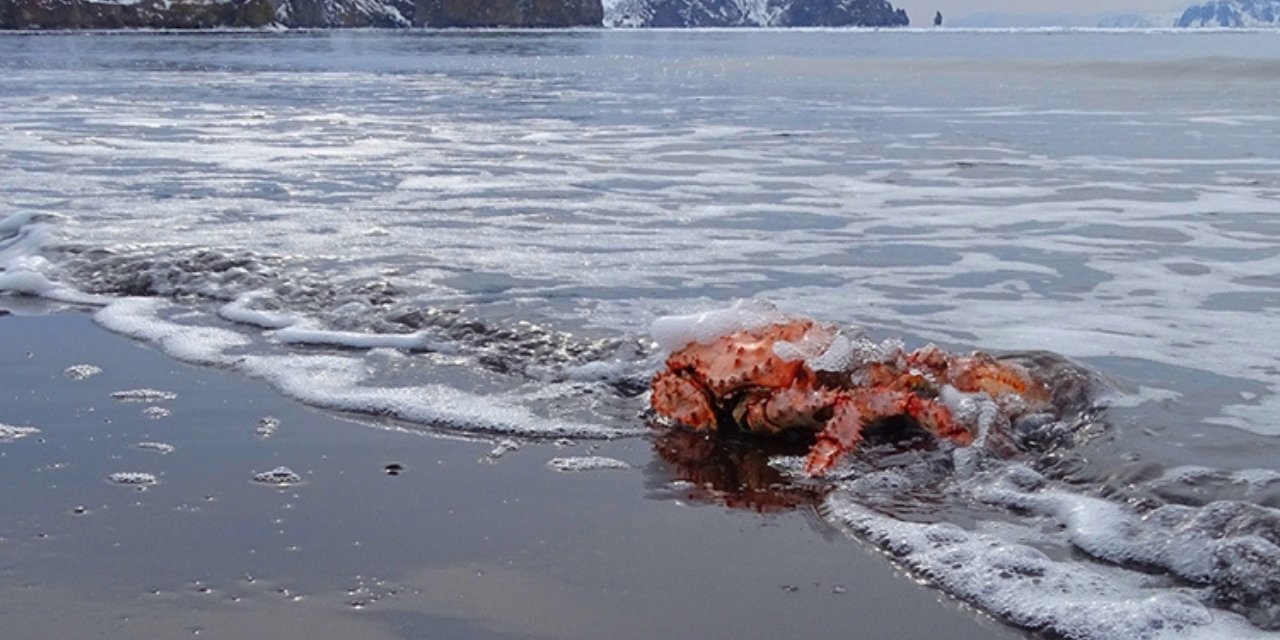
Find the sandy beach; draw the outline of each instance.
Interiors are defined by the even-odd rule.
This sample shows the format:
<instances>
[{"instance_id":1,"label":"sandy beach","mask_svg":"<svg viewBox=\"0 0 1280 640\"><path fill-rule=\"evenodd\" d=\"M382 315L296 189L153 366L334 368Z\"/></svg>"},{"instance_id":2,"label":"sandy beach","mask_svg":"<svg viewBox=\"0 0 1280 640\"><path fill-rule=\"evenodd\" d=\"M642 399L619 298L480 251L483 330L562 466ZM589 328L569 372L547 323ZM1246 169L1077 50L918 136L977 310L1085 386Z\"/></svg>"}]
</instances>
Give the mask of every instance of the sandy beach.
<instances>
[{"instance_id":1,"label":"sandy beach","mask_svg":"<svg viewBox=\"0 0 1280 640\"><path fill-rule=\"evenodd\" d=\"M909 579L874 550L831 528L807 506L765 513L681 499L670 468L656 457L647 439L567 442L503 442L429 433L310 409L280 396L263 383L216 369L184 366L143 345L100 329L82 312L35 313L29 308L0 318L0 423L19 428L0 447L5 519L0 526L0 616L8 640L57 637L374 638L765 638L772 637L923 638L1011 638L1023 635ZM604 456L629 467L563 472L548 465ZM253 479L283 466L295 472L302 483L282 488Z\"/></svg>"}]
</instances>

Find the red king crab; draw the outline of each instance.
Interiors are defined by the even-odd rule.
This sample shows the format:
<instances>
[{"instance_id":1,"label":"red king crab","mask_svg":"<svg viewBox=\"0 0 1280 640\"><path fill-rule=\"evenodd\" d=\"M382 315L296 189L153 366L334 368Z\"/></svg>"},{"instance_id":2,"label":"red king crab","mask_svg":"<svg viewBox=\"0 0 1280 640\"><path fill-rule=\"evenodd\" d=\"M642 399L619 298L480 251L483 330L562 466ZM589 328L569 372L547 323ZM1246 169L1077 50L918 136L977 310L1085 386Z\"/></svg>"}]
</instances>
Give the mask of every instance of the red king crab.
<instances>
[{"instance_id":1,"label":"red king crab","mask_svg":"<svg viewBox=\"0 0 1280 640\"><path fill-rule=\"evenodd\" d=\"M760 326L735 330L703 342L693 341L672 352L652 383L651 406L660 418L697 431L737 429L757 434L775 434L789 430L817 431L816 441L807 457L805 472L816 477L830 470L844 454L858 448L864 427L889 418L905 417L936 436L964 445L972 443L978 430L976 419L954 415L953 406L967 394L987 394L1004 420L1048 405L1049 390L1021 367L980 352L961 357L931 345L907 353L897 342L874 343L864 338L848 339L832 326L801 318L783 319Z\"/></svg>"}]
</instances>

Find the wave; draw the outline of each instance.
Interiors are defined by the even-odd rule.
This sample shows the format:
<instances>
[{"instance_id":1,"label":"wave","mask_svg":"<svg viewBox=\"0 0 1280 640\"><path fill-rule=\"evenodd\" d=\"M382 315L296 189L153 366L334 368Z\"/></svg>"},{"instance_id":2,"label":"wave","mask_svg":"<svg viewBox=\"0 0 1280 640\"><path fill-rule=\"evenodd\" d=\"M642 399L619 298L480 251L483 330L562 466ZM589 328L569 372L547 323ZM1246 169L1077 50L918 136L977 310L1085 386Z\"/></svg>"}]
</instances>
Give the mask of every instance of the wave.
<instances>
[{"instance_id":1,"label":"wave","mask_svg":"<svg viewBox=\"0 0 1280 640\"><path fill-rule=\"evenodd\" d=\"M1280 625L1276 578L1280 573L1280 515L1271 504L1280 494L1280 475L1257 469L1236 471L1176 465L1120 485L1079 472L1098 451L1126 450L1124 427L1147 420L1142 408L1151 402L1089 368L1050 352L1005 353L1050 383L1059 419L1018 424L1014 452L971 447L903 445L893 437L869 440L867 455L856 456L821 484L804 477L793 445L659 432L653 439L656 466L648 471L661 494L756 510L811 509L832 526L881 550L907 572L1010 623L1066 638L1089 640L1128 638L1272 637ZM266 381L284 394L315 407L482 437L573 438L637 437L652 433L641 417L648 381L661 353L645 337L613 336L592 339L526 322L501 322L476 317L464 308L422 307L416 295L379 281L331 282L284 258L237 250L137 246L108 249L54 243L53 218L23 214L0 221L0 291L95 307L95 320L107 329L145 341L184 361L222 367ZM1101 475L1115 477L1128 470L1113 454Z\"/></svg>"}]
</instances>

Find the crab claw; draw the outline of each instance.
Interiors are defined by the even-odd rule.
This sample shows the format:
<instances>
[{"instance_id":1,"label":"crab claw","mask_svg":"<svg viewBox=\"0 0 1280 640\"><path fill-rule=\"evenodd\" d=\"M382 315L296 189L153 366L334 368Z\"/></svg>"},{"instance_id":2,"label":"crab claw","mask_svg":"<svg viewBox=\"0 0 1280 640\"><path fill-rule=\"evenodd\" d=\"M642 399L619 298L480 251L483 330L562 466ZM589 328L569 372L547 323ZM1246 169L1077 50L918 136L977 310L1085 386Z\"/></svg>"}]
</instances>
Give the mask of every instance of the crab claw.
<instances>
[{"instance_id":1,"label":"crab claw","mask_svg":"<svg viewBox=\"0 0 1280 640\"><path fill-rule=\"evenodd\" d=\"M717 418L712 406L708 391L698 382L682 371L663 371L654 378L652 386L651 405L656 413L695 430L714 430L717 425Z\"/></svg>"}]
</instances>

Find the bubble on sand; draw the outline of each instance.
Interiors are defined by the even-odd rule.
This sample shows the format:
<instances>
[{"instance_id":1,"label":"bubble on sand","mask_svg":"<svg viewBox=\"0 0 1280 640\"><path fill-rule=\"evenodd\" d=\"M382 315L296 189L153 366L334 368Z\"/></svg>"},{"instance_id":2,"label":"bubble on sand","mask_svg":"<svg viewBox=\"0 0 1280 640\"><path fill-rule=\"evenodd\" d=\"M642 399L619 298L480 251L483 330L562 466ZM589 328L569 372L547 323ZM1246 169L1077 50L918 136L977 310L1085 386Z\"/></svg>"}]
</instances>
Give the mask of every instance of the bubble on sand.
<instances>
[{"instance_id":1,"label":"bubble on sand","mask_svg":"<svg viewBox=\"0 0 1280 640\"><path fill-rule=\"evenodd\" d=\"M597 470L621 470L630 469L631 465L624 461L612 458L600 456L584 456L582 457L566 457L554 458L547 462L547 466L557 471L564 472L592 471Z\"/></svg>"},{"instance_id":2,"label":"bubble on sand","mask_svg":"<svg viewBox=\"0 0 1280 640\"><path fill-rule=\"evenodd\" d=\"M259 473L254 475L253 480L258 483L276 486L290 486L298 484L302 482L301 477L291 469L285 466L280 466L268 471Z\"/></svg>"},{"instance_id":3,"label":"bubble on sand","mask_svg":"<svg viewBox=\"0 0 1280 640\"><path fill-rule=\"evenodd\" d=\"M148 419L157 420L165 418L171 414L170 410L160 406L150 406L142 411L142 415Z\"/></svg>"},{"instance_id":4,"label":"bubble on sand","mask_svg":"<svg viewBox=\"0 0 1280 640\"><path fill-rule=\"evenodd\" d=\"M89 364L77 364L66 368L63 373L67 378L77 381L83 380L98 374L102 373L103 370L99 367Z\"/></svg>"},{"instance_id":5,"label":"bubble on sand","mask_svg":"<svg viewBox=\"0 0 1280 640\"><path fill-rule=\"evenodd\" d=\"M510 452L520 449L521 445L519 441L512 439L506 438L498 441L496 445L486 456L486 461L493 462Z\"/></svg>"},{"instance_id":6,"label":"bubble on sand","mask_svg":"<svg viewBox=\"0 0 1280 640\"><path fill-rule=\"evenodd\" d=\"M158 482L157 478L154 474L143 472L134 472L118 472L110 474L108 478L112 483L131 486L144 487L156 484Z\"/></svg>"},{"instance_id":7,"label":"bubble on sand","mask_svg":"<svg viewBox=\"0 0 1280 640\"><path fill-rule=\"evenodd\" d=\"M40 433L40 429L32 427L23 427L8 425L0 422L0 443L9 443L22 438L35 434Z\"/></svg>"},{"instance_id":8,"label":"bubble on sand","mask_svg":"<svg viewBox=\"0 0 1280 640\"><path fill-rule=\"evenodd\" d=\"M255 432L260 437L265 439L273 436L281 424L280 420L272 416L265 416L259 419Z\"/></svg>"},{"instance_id":9,"label":"bubble on sand","mask_svg":"<svg viewBox=\"0 0 1280 640\"><path fill-rule=\"evenodd\" d=\"M173 452L175 448L174 446L166 443L149 441L136 443L135 448L148 451L153 451L162 454L167 454Z\"/></svg>"},{"instance_id":10,"label":"bubble on sand","mask_svg":"<svg viewBox=\"0 0 1280 640\"><path fill-rule=\"evenodd\" d=\"M162 402L172 400L177 397L175 393L149 388L136 389L113 392L110 397L123 402L132 402L149 403Z\"/></svg>"}]
</instances>

